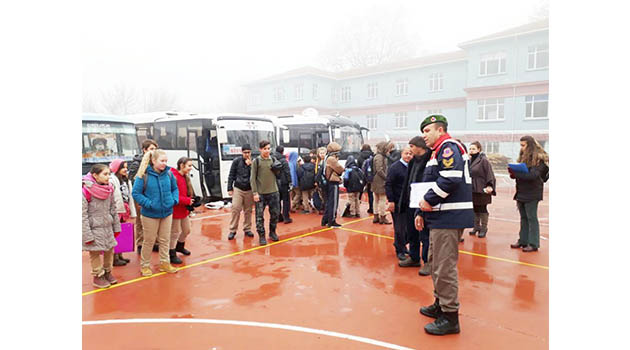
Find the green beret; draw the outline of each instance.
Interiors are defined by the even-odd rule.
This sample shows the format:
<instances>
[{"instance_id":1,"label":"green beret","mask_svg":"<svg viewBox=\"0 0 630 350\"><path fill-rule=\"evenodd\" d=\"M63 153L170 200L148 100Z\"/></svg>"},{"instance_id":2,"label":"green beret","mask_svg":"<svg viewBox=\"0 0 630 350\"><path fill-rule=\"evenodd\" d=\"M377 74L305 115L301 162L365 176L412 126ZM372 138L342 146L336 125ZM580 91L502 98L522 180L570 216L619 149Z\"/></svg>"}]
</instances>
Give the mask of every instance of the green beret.
<instances>
[{"instance_id":1,"label":"green beret","mask_svg":"<svg viewBox=\"0 0 630 350\"><path fill-rule=\"evenodd\" d=\"M438 114L432 114L424 119L421 124L420 129L421 131L428 125L432 124L436 122L441 122L448 126L448 123L447 118L442 115Z\"/></svg>"}]
</instances>

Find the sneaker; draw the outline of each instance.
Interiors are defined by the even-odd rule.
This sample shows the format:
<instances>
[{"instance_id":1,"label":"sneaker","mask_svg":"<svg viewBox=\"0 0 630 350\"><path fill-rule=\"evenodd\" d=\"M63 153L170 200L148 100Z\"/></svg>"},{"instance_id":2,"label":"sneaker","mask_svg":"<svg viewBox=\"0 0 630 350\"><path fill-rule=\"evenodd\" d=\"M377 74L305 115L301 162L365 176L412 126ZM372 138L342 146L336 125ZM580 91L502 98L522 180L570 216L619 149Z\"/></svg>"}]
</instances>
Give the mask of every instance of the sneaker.
<instances>
[{"instance_id":1,"label":"sneaker","mask_svg":"<svg viewBox=\"0 0 630 350\"><path fill-rule=\"evenodd\" d=\"M153 273L150 267L144 267L142 268L141 269L141 275L146 277L148 276L152 276L153 274Z\"/></svg>"},{"instance_id":2,"label":"sneaker","mask_svg":"<svg viewBox=\"0 0 630 350\"><path fill-rule=\"evenodd\" d=\"M265 245L267 244L266 237L263 235L261 235L259 239L259 244L261 245Z\"/></svg>"},{"instance_id":3,"label":"sneaker","mask_svg":"<svg viewBox=\"0 0 630 350\"><path fill-rule=\"evenodd\" d=\"M431 265L427 263L425 263L419 271L418 274L421 276L429 276L431 273Z\"/></svg>"},{"instance_id":4,"label":"sneaker","mask_svg":"<svg viewBox=\"0 0 630 350\"><path fill-rule=\"evenodd\" d=\"M420 267L421 265L420 261L412 261L414 260L410 257L406 257L406 259L402 261L399 261L398 265L401 267Z\"/></svg>"},{"instance_id":5,"label":"sneaker","mask_svg":"<svg viewBox=\"0 0 630 350\"><path fill-rule=\"evenodd\" d=\"M117 281L113 275L112 276L111 272L104 272L106 273L102 276L112 285L117 283Z\"/></svg>"},{"instance_id":6,"label":"sneaker","mask_svg":"<svg viewBox=\"0 0 630 350\"><path fill-rule=\"evenodd\" d=\"M373 214L373 210L372 209L368 209L367 212L369 214Z\"/></svg>"},{"instance_id":7,"label":"sneaker","mask_svg":"<svg viewBox=\"0 0 630 350\"><path fill-rule=\"evenodd\" d=\"M233 240L235 238L236 232L230 232L228 236L228 240Z\"/></svg>"},{"instance_id":8,"label":"sneaker","mask_svg":"<svg viewBox=\"0 0 630 350\"><path fill-rule=\"evenodd\" d=\"M458 312L457 311L453 312L443 312L433 323L427 324L424 328L428 334L437 335L455 334L460 333L460 329L458 319Z\"/></svg>"},{"instance_id":9,"label":"sneaker","mask_svg":"<svg viewBox=\"0 0 630 350\"><path fill-rule=\"evenodd\" d=\"M336 228L343 227L340 224L335 221L333 221L333 222L327 225L330 228Z\"/></svg>"},{"instance_id":10,"label":"sneaker","mask_svg":"<svg viewBox=\"0 0 630 350\"><path fill-rule=\"evenodd\" d=\"M106 288L110 287L111 284L110 283L104 276L97 277L95 276L93 280L93 286L97 287L98 288Z\"/></svg>"},{"instance_id":11,"label":"sneaker","mask_svg":"<svg viewBox=\"0 0 630 350\"><path fill-rule=\"evenodd\" d=\"M538 248L534 246L530 245L525 247L521 250L524 252L533 252L538 251Z\"/></svg>"},{"instance_id":12,"label":"sneaker","mask_svg":"<svg viewBox=\"0 0 630 350\"><path fill-rule=\"evenodd\" d=\"M250 237L254 237L254 234L250 231L246 231L244 234L245 236Z\"/></svg>"},{"instance_id":13,"label":"sneaker","mask_svg":"<svg viewBox=\"0 0 630 350\"><path fill-rule=\"evenodd\" d=\"M361 217L360 214L355 214L354 217L356 218L360 218Z\"/></svg>"},{"instance_id":14,"label":"sneaker","mask_svg":"<svg viewBox=\"0 0 630 350\"><path fill-rule=\"evenodd\" d=\"M301 214L310 214L310 212L305 210L301 211Z\"/></svg>"},{"instance_id":15,"label":"sneaker","mask_svg":"<svg viewBox=\"0 0 630 350\"><path fill-rule=\"evenodd\" d=\"M398 260L401 261L405 260L407 256L405 253L398 253L397 256Z\"/></svg>"},{"instance_id":16,"label":"sneaker","mask_svg":"<svg viewBox=\"0 0 630 350\"><path fill-rule=\"evenodd\" d=\"M269 236L271 240L275 242L279 241L279 238L275 232L271 232Z\"/></svg>"},{"instance_id":17,"label":"sneaker","mask_svg":"<svg viewBox=\"0 0 630 350\"><path fill-rule=\"evenodd\" d=\"M176 273L178 270L177 268L173 267L170 263L166 262L162 262L160 265L159 270L162 272L172 273Z\"/></svg>"},{"instance_id":18,"label":"sneaker","mask_svg":"<svg viewBox=\"0 0 630 350\"><path fill-rule=\"evenodd\" d=\"M113 262L113 266L124 266L128 263L125 261L120 259L118 255L116 253L114 256Z\"/></svg>"},{"instance_id":19,"label":"sneaker","mask_svg":"<svg viewBox=\"0 0 630 350\"><path fill-rule=\"evenodd\" d=\"M294 221L290 218L289 218L285 220L284 223L285 224L289 224L293 222Z\"/></svg>"}]
</instances>

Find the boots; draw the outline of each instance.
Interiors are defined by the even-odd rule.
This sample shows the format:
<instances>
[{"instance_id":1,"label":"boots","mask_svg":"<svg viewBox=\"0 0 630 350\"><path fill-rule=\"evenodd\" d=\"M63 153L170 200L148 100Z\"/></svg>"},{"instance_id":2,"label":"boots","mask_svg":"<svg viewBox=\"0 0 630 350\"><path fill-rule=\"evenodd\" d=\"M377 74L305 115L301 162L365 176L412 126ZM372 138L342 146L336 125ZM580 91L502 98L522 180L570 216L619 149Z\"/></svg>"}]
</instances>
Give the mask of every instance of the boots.
<instances>
[{"instance_id":1,"label":"boots","mask_svg":"<svg viewBox=\"0 0 630 350\"><path fill-rule=\"evenodd\" d=\"M112 285L117 283L117 281L113 275L108 271L106 271L102 277L104 278Z\"/></svg>"},{"instance_id":2,"label":"boots","mask_svg":"<svg viewBox=\"0 0 630 350\"><path fill-rule=\"evenodd\" d=\"M425 263L419 271L418 274L421 276L429 276L431 273L431 264L426 262Z\"/></svg>"},{"instance_id":3,"label":"boots","mask_svg":"<svg viewBox=\"0 0 630 350\"><path fill-rule=\"evenodd\" d=\"M130 261L130 259L127 259L123 257L122 253L120 253L119 256L120 256L120 260L125 261L123 262L129 263Z\"/></svg>"},{"instance_id":4,"label":"boots","mask_svg":"<svg viewBox=\"0 0 630 350\"><path fill-rule=\"evenodd\" d=\"M266 245L267 243L266 239L266 235L265 233L261 234L259 232L259 244L262 245Z\"/></svg>"},{"instance_id":5,"label":"boots","mask_svg":"<svg viewBox=\"0 0 630 350\"><path fill-rule=\"evenodd\" d=\"M275 232L271 232L269 236L272 241L276 242L280 239L279 238Z\"/></svg>"},{"instance_id":6,"label":"boots","mask_svg":"<svg viewBox=\"0 0 630 350\"><path fill-rule=\"evenodd\" d=\"M460 333L460 330L458 318L458 311L453 312L443 312L433 323L427 324L424 328L427 333L434 335L438 335L455 334Z\"/></svg>"},{"instance_id":7,"label":"boots","mask_svg":"<svg viewBox=\"0 0 630 350\"><path fill-rule=\"evenodd\" d=\"M379 218L380 224L384 224L388 225L393 223L387 219L387 215L383 215L379 216Z\"/></svg>"},{"instance_id":8,"label":"boots","mask_svg":"<svg viewBox=\"0 0 630 350\"><path fill-rule=\"evenodd\" d=\"M181 264L182 262L182 260L178 257L177 257L175 249L169 249L169 253L170 263L175 264Z\"/></svg>"},{"instance_id":9,"label":"boots","mask_svg":"<svg viewBox=\"0 0 630 350\"><path fill-rule=\"evenodd\" d=\"M185 242L177 242L175 250L187 256L191 254L192 253L188 250L184 248L185 244Z\"/></svg>"},{"instance_id":10,"label":"boots","mask_svg":"<svg viewBox=\"0 0 630 350\"><path fill-rule=\"evenodd\" d=\"M161 262L159 269L162 272L172 273L176 273L178 271L177 268L173 267L170 263L166 262Z\"/></svg>"},{"instance_id":11,"label":"boots","mask_svg":"<svg viewBox=\"0 0 630 350\"><path fill-rule=\"evenodd\" d=\"M96 277L98 276L94 276L93 282L93 286L99 288L106 288L110 287L111 284L110 283L104 276Z\"/></svg>"},{"instance_id":12,"label":"boots","mask_svg":"<svg viewBox=\"0 0 630 350\"><path fill-rule=\"evenodd\" d=\"M114 256L113 262L113 266L123 266L127 264L127 262L121 259L121 255L123 255L119 253L115 253Z\"/></svg>"},{"instance_id":13,"label":"boots","mask_svg":"<svg viewBox=\"0 0 630 350\"><path fill-rule=\"evenodd\" d=\"M480 233L480 228L479 221L480 223L480 218L478 213L474 212L474 227L472 231L469 231L469 235L476 235L479 231Z\"/></svg>"},{"instance_id":14,"label":"boots","mask_svg":"<svg viewBox=\"0 0 630 350\"><path fill-rule=\"evenodd\" d=\"M380 223L380 216L378 215L374 215L373 218L373 223Z\"/></svg>"},{"instance_id":15,"label":"boots","mask_svg":"<svg viewBox=\"0 0 630 350\"><path fill-rule=\"evenodd\" d=\"M478 213L480 214L475 214L480 217L480 229L478 235L479 238L484 238L486 235L488 229L487 225L488 223L489 213Z\"/></svg>"},{"instance_id":16,"label":"boots","mask_svg":"<svg viewBox=\"0 0 630 350\"><path fill-rule=\"evenodd\" d=\"M442 313L439 303L439 299L436 298L433 304L429 306L423 307L420 308L419 312L423 315L437 319Z\"/></svg>"}]
</instances>

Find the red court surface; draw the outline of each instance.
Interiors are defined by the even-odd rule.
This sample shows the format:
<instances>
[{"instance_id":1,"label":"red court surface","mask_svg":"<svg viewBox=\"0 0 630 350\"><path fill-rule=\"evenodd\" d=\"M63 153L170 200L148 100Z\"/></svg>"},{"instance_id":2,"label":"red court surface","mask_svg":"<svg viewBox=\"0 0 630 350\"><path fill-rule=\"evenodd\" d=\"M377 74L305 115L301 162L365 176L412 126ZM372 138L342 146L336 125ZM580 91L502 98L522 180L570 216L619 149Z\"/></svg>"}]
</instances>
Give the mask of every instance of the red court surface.
<instances>
[{"instance_id":1,"label":"red court surface","mask_svg":"<svg viewBox=\"0 0 630 350\"><path fill-rule=\"evenodd\" d=\"M246 238L240 230L234 241L227 241L228 210L201 210L192 220L192 232L185 246L193 252L190 256L180 255L184 263L179 273L168 275L161 273L144 279L139 274L139 256L135 252L124 255L132 261L126 266L113 268L119 283L107 289L98 290L91 285L90 266L87 253L83 253L83 348L91 349L377 349L547 349L549 345L549 253L548 200L539 204L541 250L532 254L508 247L518 238L519 216L513 199L513 186L506 182L490 207L489 234L483 239L464 234L465 242L460 245L459 265L460 334L439 337L426 334L422 327L433 320L418 313L419 307L433 302L431 277L418 276L418 268L399 268L393 246L393 226L373 224L364 204L361 219L337 219L345 226L335 229L322 228L319 224L321 216L314 214L292 214L293 224L278 224L279 241L260 248L257 238ZM153 271L157 273L158 255L153 252ZM340 206L346 203L343 195Z\"/></svg>"}]
</instances>

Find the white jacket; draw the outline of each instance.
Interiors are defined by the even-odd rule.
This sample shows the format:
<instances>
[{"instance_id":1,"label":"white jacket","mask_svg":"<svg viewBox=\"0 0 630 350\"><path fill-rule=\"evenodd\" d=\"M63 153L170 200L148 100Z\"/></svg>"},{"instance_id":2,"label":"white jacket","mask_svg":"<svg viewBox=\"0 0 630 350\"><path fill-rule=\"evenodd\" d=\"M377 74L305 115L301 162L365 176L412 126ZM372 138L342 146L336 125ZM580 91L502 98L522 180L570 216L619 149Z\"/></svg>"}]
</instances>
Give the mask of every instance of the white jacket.
<instances>
[{"instance_id":1,"label":"white jacket","mask_svg":"<svg viewBox=\"0 0 630 350\"><path fill-rule=\"evenodd\" d=\"M120 190L120 184L121 186L119 179L114 175L110 175L110 182L114 188L114 199L116 207L117 213L125 213L126 211L125 209L121 191ZM130 213L130 217L136 217L136 213L135 204L131 192L132 189L130 181L128 179L127 184L129 191L129 204L128 202Z\"/></svg>"}]
</instances>

